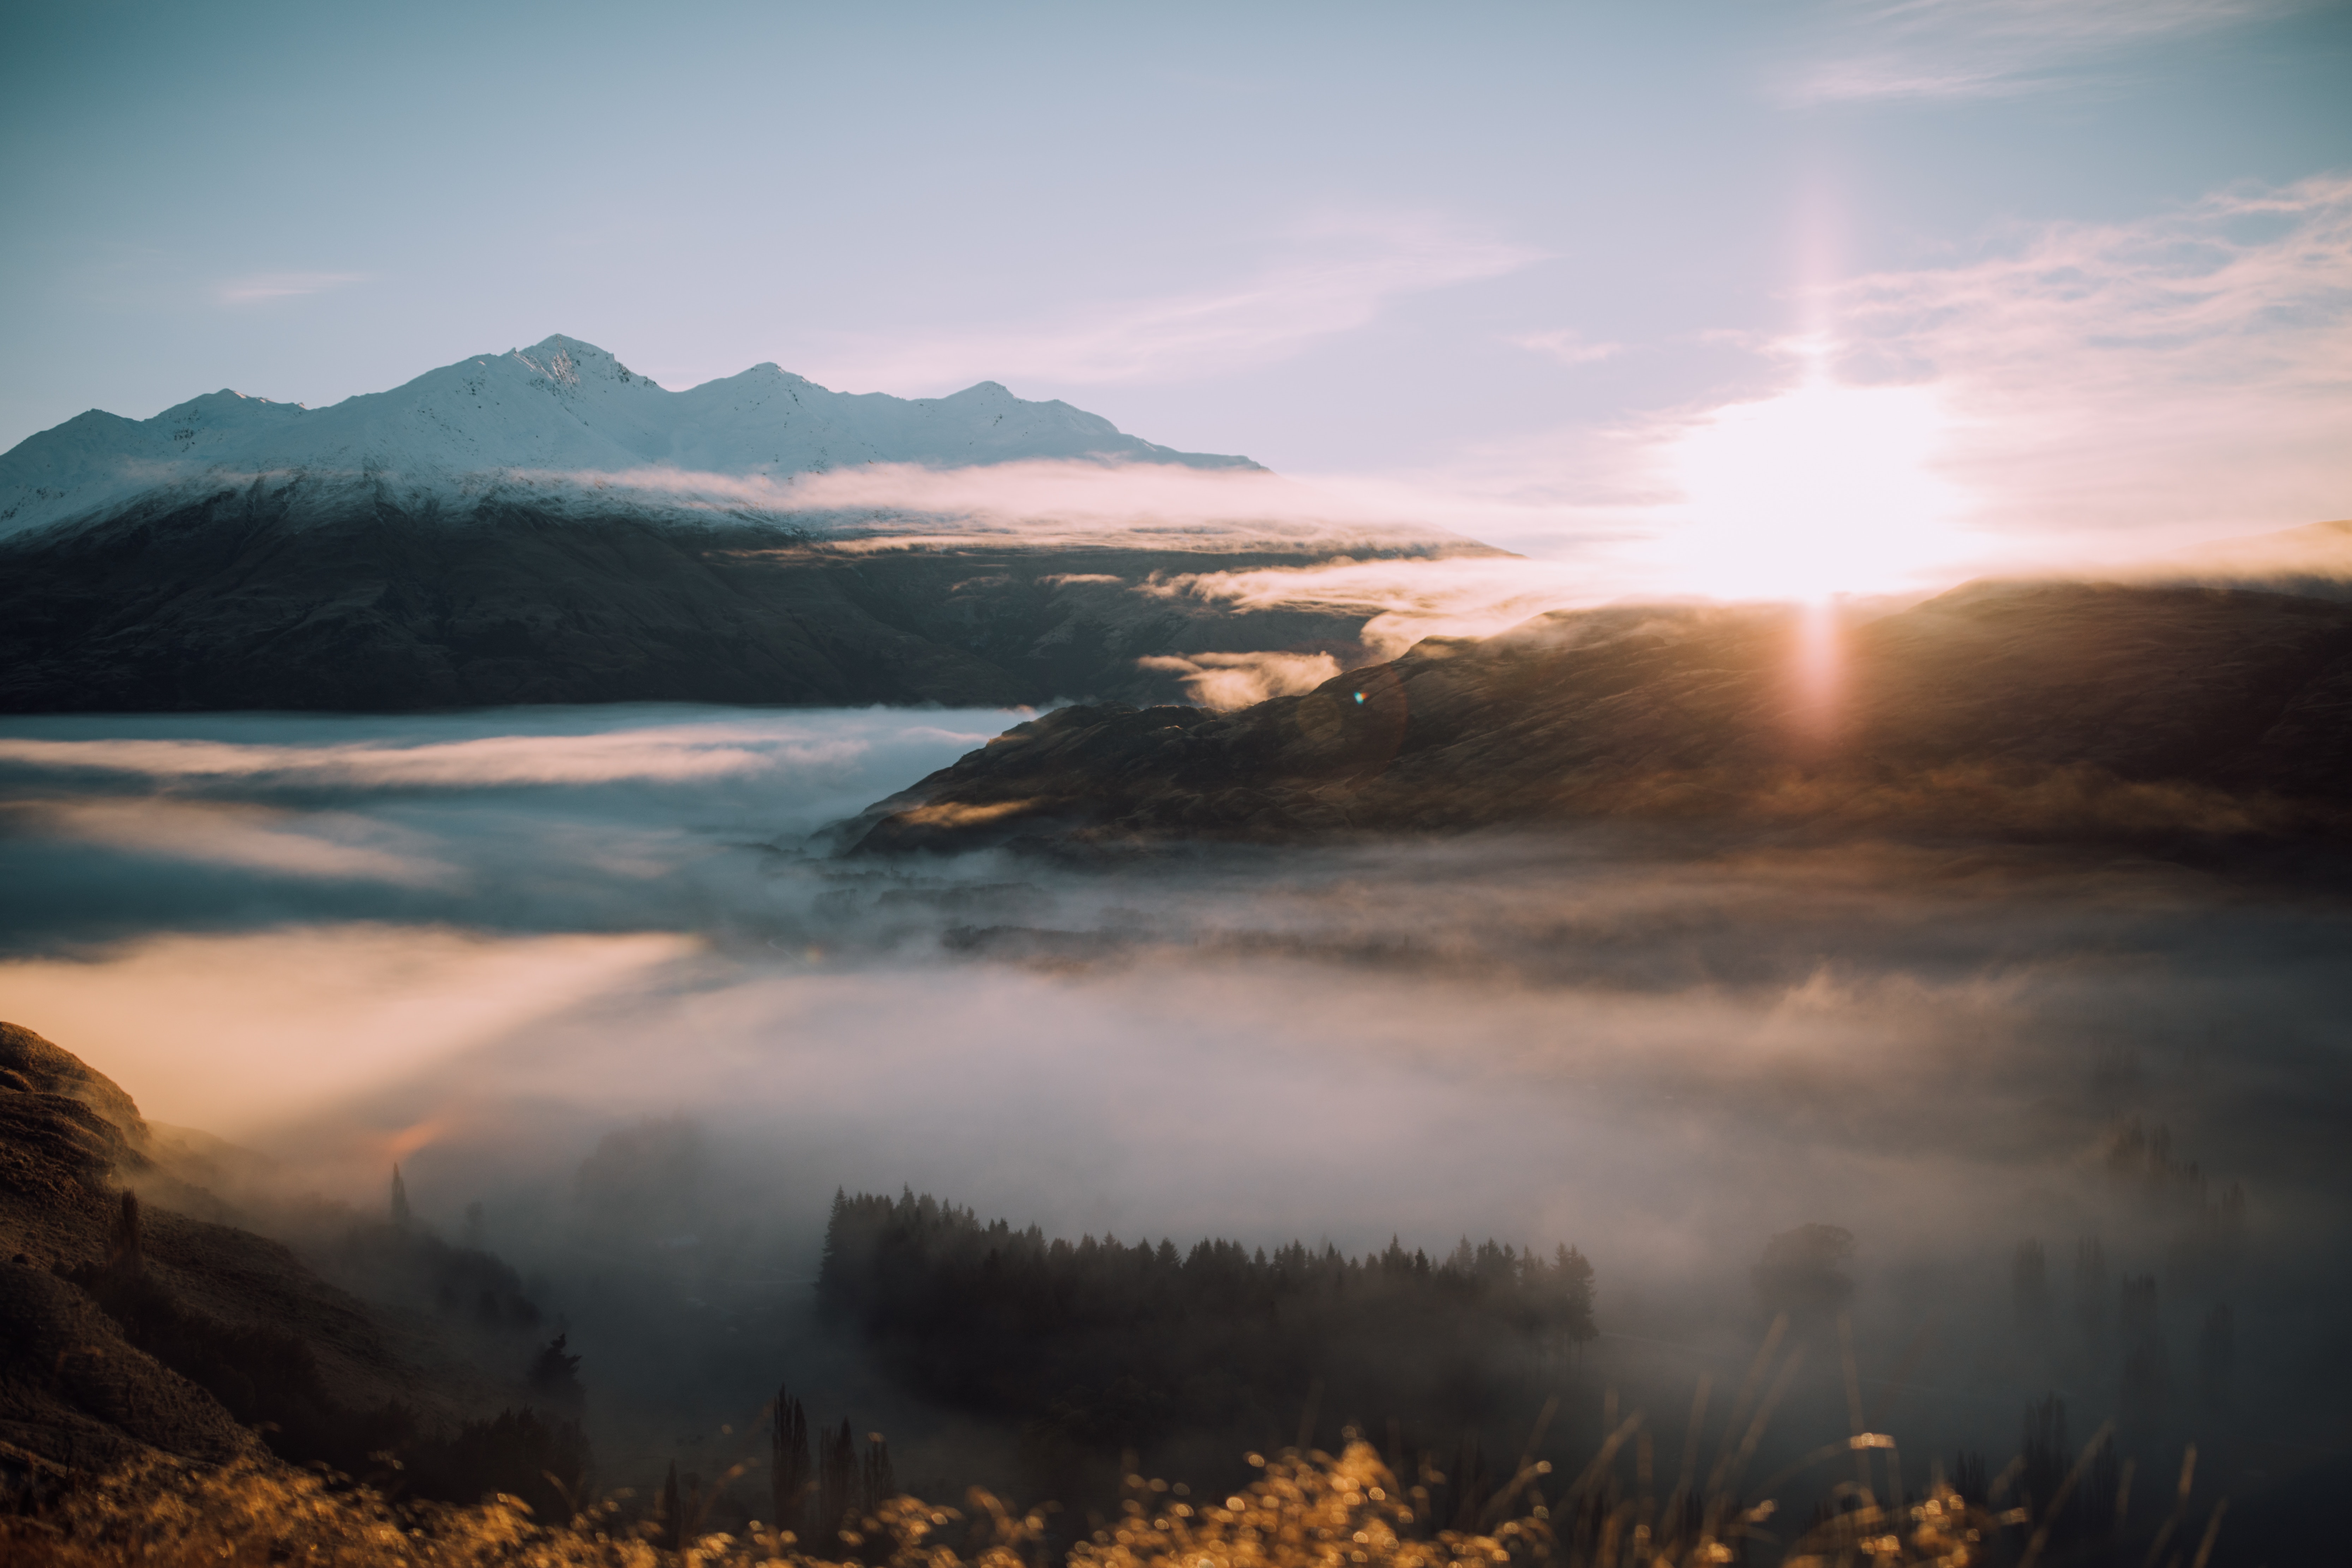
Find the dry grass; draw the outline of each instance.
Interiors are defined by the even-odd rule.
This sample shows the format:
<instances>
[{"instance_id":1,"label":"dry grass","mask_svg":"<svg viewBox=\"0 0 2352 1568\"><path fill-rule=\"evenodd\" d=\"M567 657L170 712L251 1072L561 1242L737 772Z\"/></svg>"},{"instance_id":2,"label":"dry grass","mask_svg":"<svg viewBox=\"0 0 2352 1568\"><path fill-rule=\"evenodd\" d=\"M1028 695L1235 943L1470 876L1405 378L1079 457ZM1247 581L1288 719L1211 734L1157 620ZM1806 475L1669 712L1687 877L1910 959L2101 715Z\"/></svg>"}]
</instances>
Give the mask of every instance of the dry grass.
<instances>
[{"instance_id":1,"label":"dry grass","mask_svg":"<svg viewBox=\"0 0 2352 1568\"><path fill-rule=\"evenodd\" d=\"M2003 1525L1946 1490L1894 1510L1868 1500L1785 1543L1767 1532L1773 1507L1721 1500L1708 1507L1620 1497L1596 1467L1546 1504L1540 1500L1548 1466L1524 1470L1490 1515L1525 1499L1524 1510L1477 1533L1428 1531L1422 1489L1401 1489L1370 1446L1352 1442L1337 1457L1318 1452L1262 1460L1254 1484L1223 1499L1193 1500L1183 1487L1130 1476L1120 1516L1068 1548L1062 1568L1493 1568L1544 1563L1573 1568L1682 1568L1780 1558L1792 1563L1938 1564L1957 1568L1996 1560ZM284 1564L553 1568L811 1568L828 1560L753 1526L748 1538L707 1534L675 1552L658 1545L658 1523L625 1523L614 1502L593 1502L568 1522L541 1521L509 1497L470 1508L395 1507L368 1489L274 1465L250 1462L214 1468L152 1462L71 1490L45 1509L0 1519L0 1556L13 1568L258 1568ZM1045 1517L1015 1514L977 1489L961 1510L900 1497L845 1541L865 1563L896 1568L1045 1568Z\"/></svg>"}]
</instances>

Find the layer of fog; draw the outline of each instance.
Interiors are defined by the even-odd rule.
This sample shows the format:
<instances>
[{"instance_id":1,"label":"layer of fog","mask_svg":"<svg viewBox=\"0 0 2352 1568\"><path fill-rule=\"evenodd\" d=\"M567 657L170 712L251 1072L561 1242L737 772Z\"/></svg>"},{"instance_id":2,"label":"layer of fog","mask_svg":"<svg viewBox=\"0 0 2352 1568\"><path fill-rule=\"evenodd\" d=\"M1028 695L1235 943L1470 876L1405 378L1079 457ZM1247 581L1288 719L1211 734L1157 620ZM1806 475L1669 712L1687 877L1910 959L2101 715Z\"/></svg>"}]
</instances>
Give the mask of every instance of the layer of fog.
<instances>
[{"instance_id":1,"label":"layer of fog","mask_svg":"<svg viewBox=\"0 0 2352 1568\"><path fill-rule=\"evenodd\" d=\"M584 1352L608 1452L635 1456L750 1417L781 1376L880 1422L947 1431L806 1333L803 1308L833 1191L924 1189L1054 1233L1449 1247L1458 1235L1581 1247L1599 1267L1602 1341L1573 1382L1682 1400L1698 1370L1735 1378L1761 1323L1748 1273L1769 1237L1813 1221L1852 1229L1864 1374L1930 1447L1967 1441L2006 1454L2024 1394L2063 1375L2085 1430L2115 1396L2110 1374L2036 1361L2011 1337L2011 1249L2038 1237L2060 1284L2078 1237L2101 1237L2114 1274L2158 1272L2177 1360L2210 1304L2234 1305L2246 1397L2288 1442L2319 1443L2344 1370L2326 1310L2346 1238L2344 907L2168 864L1978 848L1724 844L1605 835L1185 855L1083 867L1002 855L912 864L836 858L814 832L953 758L1016 714L541 710L424 719L12 720L0 726L0 1013L85 1056L162 1120L225 1132L277 1161L280 1180L377 1212L395 1158L421 1217L507 1256ZM2206 1208L2108 1166L2115 1132L2134 1116L2251 1198L2252 1262L2234 1272L2195 1252ZM1904 1349L1932 1327L1932 1360L1898 1375Z\"/></svg>"}]
</instances>

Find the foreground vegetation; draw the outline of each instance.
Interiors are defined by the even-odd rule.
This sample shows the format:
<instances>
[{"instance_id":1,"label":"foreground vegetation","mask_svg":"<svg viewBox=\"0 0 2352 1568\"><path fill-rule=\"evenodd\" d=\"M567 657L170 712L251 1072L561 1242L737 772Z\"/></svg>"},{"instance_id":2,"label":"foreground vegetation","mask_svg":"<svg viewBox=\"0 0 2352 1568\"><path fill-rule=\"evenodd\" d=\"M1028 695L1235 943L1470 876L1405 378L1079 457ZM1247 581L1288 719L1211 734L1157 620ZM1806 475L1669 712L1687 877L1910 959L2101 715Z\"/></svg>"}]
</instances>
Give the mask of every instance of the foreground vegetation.
<instances>
[{"instance_id":1,"label":"foreground vegetation","mask_svg":"<svg viewBox=\"0 0 2352 1568\"><path fill-rule=\"evenodd\" d=\"M1425 1486L1401 1487L1370 1445L1252 1461L1258 1479L1227 1497L1193 1501L1186 1486L1129 1476L1120 1512L1060 1554L1065 1568L1673 1568L1746 1562L1967 1565L2037 1560L2043 1543L2016 1514L1992 1514L1940 1485L1917 1502L1888 1509L1859 1491L1845 1512L1818 1512L1808 1527L1777 1533L1773 1503L1700 1499L1680 1487L1664 1499L1622 1493L1613 1474L1622 1431L1572 1483L1554 1489L1548 1464L1526 1467L1475 1531L1429 1530ZM130 1468L0 1521L0 1557L23 1568L257 1568L263 1564L435 1565L438 1568L730 1568L827 1563L787 1534L754 1523L743 1536L698 1533L694 1518L664 1517L660 1502L632 1521L624 1498L585 1500L567 1522L542 1521L520 1500L503 1495L477 1507L394 1506L369 1488L263 1462L207 1468L158 1463ZM879 1568L1046 1568L1045 1513L1015 1516L978 1489L960 1510L898 1497L842 1540L853 1563ZM2202 1568L2211 1549L2210 1534L2193 1559Z\"/></svg>"}]
</instances>

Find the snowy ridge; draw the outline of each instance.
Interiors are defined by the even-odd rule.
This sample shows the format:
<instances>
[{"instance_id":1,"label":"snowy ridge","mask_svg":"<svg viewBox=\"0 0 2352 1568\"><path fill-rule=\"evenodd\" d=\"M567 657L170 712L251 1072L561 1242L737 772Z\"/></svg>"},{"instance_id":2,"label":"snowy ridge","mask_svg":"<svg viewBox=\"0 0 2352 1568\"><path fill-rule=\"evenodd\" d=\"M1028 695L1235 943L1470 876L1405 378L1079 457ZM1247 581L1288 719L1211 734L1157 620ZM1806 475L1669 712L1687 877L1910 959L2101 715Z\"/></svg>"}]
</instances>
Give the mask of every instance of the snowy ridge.
<instances>
[{"instance_id":1,"label":"snowy ridge","mask_svg":"<svg viewBox=\"0 0 2352 1568\"><path fill-rule=\"evenodd\" d=\"M793 478L889 463L945 469L1045 459L1258 470L1246 458L1181 453L1120 432L1108 421L1061 402L1025 402L992 381L933 400L836 393L768 363L677 393L658 386L593 345L559 334L530 348L464 359L394 388L314 410L222 391L192 399L141 422L94 410L32 437L0 457L0 537L87 524L224 489L293 486L323 505L347 495L465 512L496 497L565 512L613 506L685 520L789 521L774 503Z\"/></svg>"}]
</instances>

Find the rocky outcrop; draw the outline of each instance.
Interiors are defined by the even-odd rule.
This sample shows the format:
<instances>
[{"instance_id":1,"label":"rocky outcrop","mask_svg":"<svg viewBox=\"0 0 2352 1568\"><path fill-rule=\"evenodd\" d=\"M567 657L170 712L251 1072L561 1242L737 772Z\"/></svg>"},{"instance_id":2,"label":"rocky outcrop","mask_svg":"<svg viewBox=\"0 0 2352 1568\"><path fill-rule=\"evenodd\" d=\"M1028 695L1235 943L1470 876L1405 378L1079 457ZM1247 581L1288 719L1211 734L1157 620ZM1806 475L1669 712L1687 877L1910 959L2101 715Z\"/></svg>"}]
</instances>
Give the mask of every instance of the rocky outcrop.
<instances>
[{"instance_id":1,"label":"rocky outcrop","mask_svg":"<svg viewBox=\"0 0 2352 1568\"><path fill-rule=\"evenodd\" d=\"M0 1022L0 1089L15 1089L18 1094L73 1100L104 1123L116 1141L124 1147L144 1143L150 1132L132 1099L110 1079L89 1068L74 1056L20 1026Z\"/></svg>"},{"instance_id":2,"label":"rocky outcrop","mask_svg":"<svg viewBox=\"0 0 2352 1568\"><path fill-rule=\"evenodd\" d=\"M1548 616L1486 641L1431 639L1393 662L1354 669L1312 691L1220 716L1183 706L1069 708L1025 724L869 812L851 831L862 850L961 849L1018 839L1093 845L1192 838L1287 840L1353 830L1436 830L1601 818L1706 819L2049 837L2340 834L2352 804L2352 605L2260 592L2066 583L1982 583L1863 625L1783 607L1626 606Z\"/></svg>"}]
</instances>

